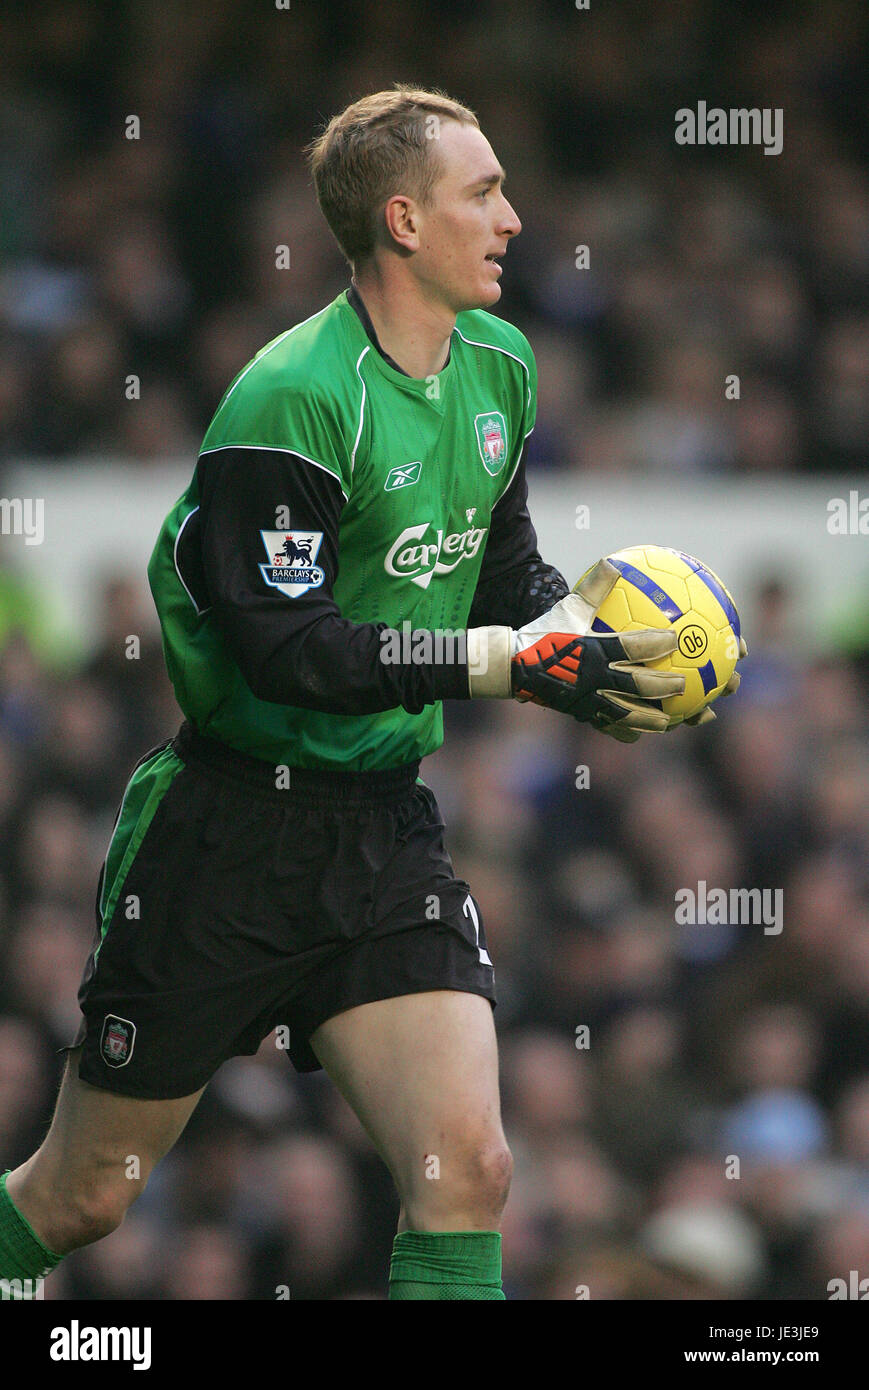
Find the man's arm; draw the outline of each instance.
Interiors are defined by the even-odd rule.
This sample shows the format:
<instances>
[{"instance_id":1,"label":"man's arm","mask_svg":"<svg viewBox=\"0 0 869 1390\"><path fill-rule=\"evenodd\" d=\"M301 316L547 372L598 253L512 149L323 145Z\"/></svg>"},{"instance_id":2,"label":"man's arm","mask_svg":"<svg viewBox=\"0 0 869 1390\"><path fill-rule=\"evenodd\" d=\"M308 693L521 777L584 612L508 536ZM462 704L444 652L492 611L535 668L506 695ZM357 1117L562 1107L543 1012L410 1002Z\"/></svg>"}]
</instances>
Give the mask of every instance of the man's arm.
<instances>
[{"instance_id":1,"label":"man's arm","mask_svg":"<svg viewBox=\"0 0 869 1390\"><path fill-rule=\"evenodd\" d=\"M539 632L527 623L517 632L510 621L469 630L466 660L383 662L383 634L401 635L385 623L353 623L342 616L332 593L338 570L338 526L345 495L336 477L306 458L282 449L230 446L203 452L198 465L200 504L180 532L174 560L188 594L203 617L209 609L250 691L264 701L341 714L371 713L402 706L412 714L441 699L491 697L531 699L587 720L613 714L607 689L637 693L639 680L647 686L639 693L667 695L684 678L649 672L630 663L635 652L640 662L662 656L661 641L675 641L669 633L631 634L631 638L576 636L589 604L574 593L552 608L545 604ZM323 533L315 562L324 571L324 582L293 599L267 583L259 567L269 562L259 531L273 529L280 508L289 508L292 530ZM502 587L509 583L520 601L538 608L546 586L561 579L555 571L541 584L529 573L531 560L522 575L509 566L498 571ZM655 711L642 717L648 720L665 717Z\"/></svg>"},{"instance_id":2,"label":"man's arm","mask_svg":"<svg viewBox=\"0 0 869 1390\"><path fill-rule=\"evenodd\" d=\"M469 698L467 662L388 664L381 659L382 633L391 631L386 623L354 623L343 618L332 593L338 570L338 528L345 497L334 475L292 452L272 449L226 447L202 454L197 465L201 503L198 514L183 531L177 554L179 571L199 608L212 608L215 621L251 692L261 700L342 714L371 713L402 706L414 714L441 698ZM274 529L278 507L289 507L291 529L323 532L316 563L325 573L324 583L293 599L266 583L258 566L267 560L259 529Z\"/></svg>"},{"instance_id":3,"label":"man's arm","mask_svg":"<svg viewBox=\"0 0 869 1390\"><path fill-rule=\"evenodd\" d=\"M569 592L569 586L560 571L544 562L539 552L537 537L527 506L526 444L512 481L493 508L481 571L468 620L468 628L505 625L518 629L547 611Z\"/></svg>"}]
</instances>

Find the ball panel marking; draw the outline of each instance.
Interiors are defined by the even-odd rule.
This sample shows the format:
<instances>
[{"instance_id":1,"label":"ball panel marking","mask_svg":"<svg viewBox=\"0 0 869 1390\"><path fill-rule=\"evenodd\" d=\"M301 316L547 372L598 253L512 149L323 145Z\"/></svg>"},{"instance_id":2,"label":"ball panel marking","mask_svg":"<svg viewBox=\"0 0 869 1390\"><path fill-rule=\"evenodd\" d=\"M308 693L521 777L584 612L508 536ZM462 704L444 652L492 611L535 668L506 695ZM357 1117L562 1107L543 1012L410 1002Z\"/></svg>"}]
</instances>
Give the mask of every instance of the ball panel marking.
<instances>
[{"instance_id":1,"label":"ball panel marking","mask_svg":"<svg viewBox=\"0 0 869 1390\"><path fill-rule=\"evenodd\" d=\"M701 657L705 652L708 646L708 636L702 627L695 623L692 623L682 629L678 637L678 649L684 656L695 659Z\"/></svg>"}]
</instances>

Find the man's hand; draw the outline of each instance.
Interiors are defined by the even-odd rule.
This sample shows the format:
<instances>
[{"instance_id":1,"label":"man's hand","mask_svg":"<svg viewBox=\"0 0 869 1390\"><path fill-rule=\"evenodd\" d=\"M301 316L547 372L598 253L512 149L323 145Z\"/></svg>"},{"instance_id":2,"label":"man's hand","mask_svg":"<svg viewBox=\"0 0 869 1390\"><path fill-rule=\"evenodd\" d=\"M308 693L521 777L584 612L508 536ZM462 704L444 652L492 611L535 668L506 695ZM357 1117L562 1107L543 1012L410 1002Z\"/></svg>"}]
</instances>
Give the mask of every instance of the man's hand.
<instances>
[{"instance_id":1,"label":"man's hand","mask_svg":"<svg viewBox=\"0 0 869 1390\"><path fill-rule=\"evenodd\" d=\"M706 707L697 714L682 721L685 725L696 726L715 720L717 716L711 708ZM723 688L718 698L722 698L735 694L741 682L741 675L735 671ZM744 638L740 637L737 662L748 655L748 649Z\"/></svg>"},{"instance_id":2,"label":"man's hand","mask_svg":"<svg viewBox=\"0 0 869 1390\"><path fill-rule=\"evenodd\" d=\"M674 650L677 639L670 631L645 631L622 634L574 636L560 625L540 636L523 628L517 635L520 645L512 661L512 686L515 699L530 701L570 714L574 718L600 727L615 723L633 730L662 731L667 727L667 716L651 702L684 691L684 675L649 670L643 663L660 659Z\"/></svg>"},{"instance_id":3,"label":"man's hand","mask_svg":"<svg viewBox=\"0 0 869 1390\"><path fill-rule=\"evenodd\" d=\"M555 709L609 732L613 725L630 738L642 731L664 731L668 718L654 702L684 692L684 675L650 670L646 664L670 654L677 646L674 632L653 630L618 634L593 634L590 629L597 609L617 581L620 573L605 560L599 561L574 590L545 613L517 632L505 628L473 629L467 633L471 695L509 696Z\"/></svg>"}]
</instances>

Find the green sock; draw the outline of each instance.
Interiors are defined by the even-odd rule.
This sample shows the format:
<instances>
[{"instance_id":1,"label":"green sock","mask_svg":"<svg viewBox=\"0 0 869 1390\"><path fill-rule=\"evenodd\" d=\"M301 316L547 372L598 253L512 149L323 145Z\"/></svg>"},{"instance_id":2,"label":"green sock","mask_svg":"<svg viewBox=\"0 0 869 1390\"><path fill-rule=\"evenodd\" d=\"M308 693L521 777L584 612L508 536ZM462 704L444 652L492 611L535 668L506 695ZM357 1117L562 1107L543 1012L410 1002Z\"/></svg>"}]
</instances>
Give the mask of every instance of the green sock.
<instances>
[{"instance_id":1,"label":"green sock","mask_svg":"<svg viewBox=\"0 0 869 1390\"><path fill-rule=\"evenodd\" d=\"M32 1297L31 1285L49 1273L63 1258L44 1246L26 1219L17 1209L7 1191L6 1180L11 1169L0 1175L0 1297ZM14 1280L18 1281L9 1292L5 1285Z\"/></svg>"},{"instance_id":2,"label":"green sock","mask_svg":"<svg viewBox=\"0 0 869 1390\"><path fill-rule=\"evenodd\" d=\"M501 1234L495 1231L425 1232L404 1231L395 1236L390 1271L389 1300L506 1300L501 1285Z\"/></svg>"}]
</instances>

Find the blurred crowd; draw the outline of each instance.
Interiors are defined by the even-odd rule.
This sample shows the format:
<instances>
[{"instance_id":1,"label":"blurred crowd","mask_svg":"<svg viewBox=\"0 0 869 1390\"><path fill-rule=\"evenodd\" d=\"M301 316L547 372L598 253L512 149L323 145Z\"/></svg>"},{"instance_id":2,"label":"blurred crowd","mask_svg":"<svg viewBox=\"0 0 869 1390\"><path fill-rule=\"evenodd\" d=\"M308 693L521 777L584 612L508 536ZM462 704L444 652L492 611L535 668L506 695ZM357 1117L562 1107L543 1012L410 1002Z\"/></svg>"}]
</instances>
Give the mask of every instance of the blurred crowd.
<instances>
[{"instance_id":1,"label":"blurred crowd","mask_svg":"<svg viewBox=\"0 0 869 1390\"><path fill-rule=\"evenodd\" d=\"M322 3L256 12L236 0L171 5L68 2L36 9L6 0L0 78L0 448L6 458L191 457L228 381L264 342L339 293L348 276L318 214L299 153L313 126L356 95L404 79L442 87L474 108L508 172L507 191L526 227L508 255L502 312L529 332L541 370L532 469L755 471L863 469L869 414L869 195L862 158L868 110L859 100L868 21L856 5L661 3L579 11L565 3L418 3ZM545 710L505 702L446 706L447 742L421 769L439 799L455 867L479 901L496 970L505 1128L516 1166L504 1227L505 1292L520 1299L827 1299L831 1279L869 1278L869 633L807 668L784 585L769 576L740 690L712 726L619 745ZM76 991L93 932L96 879L132 764L179 726L143 576L107 577L95 650L58 666L41 600L0 565L0 1170L21 1163L42 1139L77 1016ZM322 1072L298 1077L271 1036L256 1055L222 1067L178 1144L116 1234L65 1261L47 1283L46 1297L198 1299L383 1298L398 1206L390 1178L356 1119ZM696 102L784 107L784 153L677 147L672 113ZM783 890L783 931L769 934L760 923L676 924L675 892L698 883ZM740 375L740 401L725 400L724 377ZM291 269L275 270L276 245L290 246ZM141 378L140 400L125 398L128 375ZM141 118L140 139L124 138L129 115ZM129 633L142 634L139 658L127 659ZM590 269L575 267L579 244L590 246Z\"/></svg>"},{"instance_id":2,"label":"blurred crowd","mask_svg":"<svg viewBox=\"0 0 869 1390\"><path fill-rule=\"evenodd\" d=\"M349 277L317 208L300 152L319 124L353 98L400 80L440 86L474 108L508 174L507 192L525 225L509 252L500 311L527 330L538 357L542 390L531 465L551 469L724 471L847 470L862 461L869 420L869 193L863 160L869 124L863 93L869 24L865 8L845 0L799 5L666 0L580 11L567 0L438 0L322 0L285 9L235 0L72 0L48 6L5 0L0 81L0 448L6 456L116 454L148 460L194 452L227 383L261 345L335 297ZM694 148L675 144L675 112L702 99L710 105L783 109L784 152L768 157L758 146ZM725 379L739 376L739 403L725 396ZM289 248L289 268L276 268L277 247Z\"/></svg>"}]
</instances>

